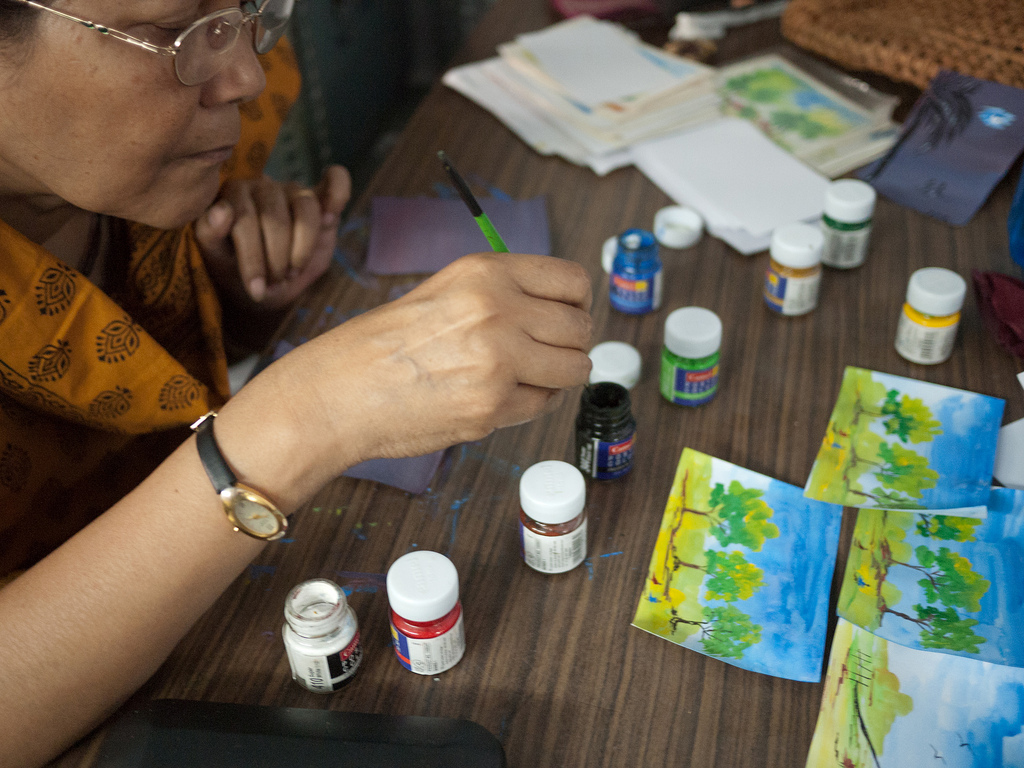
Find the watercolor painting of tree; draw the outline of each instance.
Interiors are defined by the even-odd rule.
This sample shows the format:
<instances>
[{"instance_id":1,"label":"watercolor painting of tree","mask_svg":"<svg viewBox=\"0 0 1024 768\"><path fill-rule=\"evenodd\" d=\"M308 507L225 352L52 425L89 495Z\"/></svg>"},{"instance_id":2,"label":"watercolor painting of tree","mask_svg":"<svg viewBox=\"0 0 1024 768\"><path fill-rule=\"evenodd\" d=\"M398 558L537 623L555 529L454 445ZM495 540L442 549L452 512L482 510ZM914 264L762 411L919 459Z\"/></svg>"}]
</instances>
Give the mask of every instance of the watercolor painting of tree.
<instances>
[{"instance_id":1,"label":"watercolor painting of tree","mask_svg":"<svg viewBox=\"0 0 1024 768\"><path fill-rule=\"evenodd\" d=\"M850 367L845 371L841 389L804 491L807 497L848 506L897 510L930 510L955 512L958 516L983 516L995 458L995 447L1004 405L1002 400L937 385Z\"/></svg>"},{"instance_id":2,"label":"watercolor painting of tree","mask_svg":"<svg viewBox=\"0 0 1024 768\"><path fill-rule=\"evenodd\" d=\"M801 490L686 448L681 457L633 624L637 627L736 666L800 680L820 680L831 568L837 547L841 509L803 498ZM822 535L808 538L806 531L812 524Z\"/></svg>"},{"instance_id":3,"label":"watercolor painting of tree","mask_svg":"<svg viewBox=\"0 0 1024 768\"><path fill-rule=\"evenodd\" d=\"M840 618L835 630L822 703L805 768L875 768L943 765L949 768L984 768L1024 766L1024 669L949 656L938 664L934 653L909 648L883 639Z\"/></svg>"},{"instance_id":4,"label":"watercolor painting of tree","mask_svg":"<svg viewBox=\"0 0 1024 768\"><path fill-rule=\"evenodd\" d=\"M837 608L840 616L874 633L907 646L1024 667L1024 588L1020 576L1024 558L1024 492L1007 489L992 489L986 520L885 510L859 510Z\"/></svg>"}]
</instances>

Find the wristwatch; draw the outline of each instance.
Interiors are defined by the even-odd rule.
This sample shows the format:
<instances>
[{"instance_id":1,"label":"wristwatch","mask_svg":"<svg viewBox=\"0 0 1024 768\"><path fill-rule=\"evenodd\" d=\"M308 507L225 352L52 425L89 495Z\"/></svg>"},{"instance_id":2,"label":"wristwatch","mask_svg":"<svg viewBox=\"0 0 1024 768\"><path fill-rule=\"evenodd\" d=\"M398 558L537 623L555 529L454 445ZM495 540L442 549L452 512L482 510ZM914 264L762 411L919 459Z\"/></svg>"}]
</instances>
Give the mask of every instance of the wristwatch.
<instances>
[{"instance_id":1,"label":"wristwatch","mask_svg":"<svg viewBox=\"0 0 1024 768\"><path fill-rule=\"evenodd\" d=\"M239 482L225 460L214 438L213 427L216 411L210 411L190 426L196 434L198 454L205 470L222 502L226 514L234 529L257 539L268 541L280 539L286 534L288 525L287 519L277 506L256 489Z\"/></svg>"}]
</instances>

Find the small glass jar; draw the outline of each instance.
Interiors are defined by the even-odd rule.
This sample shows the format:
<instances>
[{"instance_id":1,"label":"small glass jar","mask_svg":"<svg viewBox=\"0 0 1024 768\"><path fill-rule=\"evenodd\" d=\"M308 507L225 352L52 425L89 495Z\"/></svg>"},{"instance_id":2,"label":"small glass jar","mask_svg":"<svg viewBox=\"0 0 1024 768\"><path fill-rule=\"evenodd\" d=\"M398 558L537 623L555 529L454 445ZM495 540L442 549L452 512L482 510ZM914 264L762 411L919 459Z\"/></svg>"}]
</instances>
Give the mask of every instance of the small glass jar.
<instances>
[{"instance_id":1,"label":"small glass jar","mask_svg":"<svg viewBox=\"0 0 1024 768\"><path fill-rule=\"evenodd\" d=\"M686 307L675 310L666 318L664 332L664 343L661 360L660 391L664 398L674 404L696 406L710 401L718 391L720 348L722 336L722 325L718 316L708 309L697 307Z\"/></svg>"},{"instance_id":2,"label":"small glass jar","mask_svg":"<svg viewBox=\"0 0 1024 768\"><path fill-rule=\"evenodd\" d=\"M626 314L644 314L658 309L661 303L662 285L662 263L659 255L657 242L652 233L642 229L630 229L619 236L617 249L609 279L610 303L613 308Z\"/></svg>"},{"instance_id":3,"label":"small glass jar","mask_svg":"<svg viewBox=\"0 0 1024 768\"><path fill-rule=\"evenodd\" d=\"M907 360L921 364L938 364L948 359L952 352L960 319L960 313L966 293L966 282L960 275L947 269L934 267L920 269L914 272L909 280L906 297L898 324L895 345L896 351Z\"/></svg>"},{"instance_id":4,"label":"small glass jar","mask_svg":"<svg viewBox=\"0 0 1024 768\"><path fill-rule=\"evenodd\" d=\"M520 539L522 555L527 565L540 572L550 574L567 572L578 566L586 558L586 534L587 528L585 510L586 485L582 474L576 467L562 461L543 461L529 467L520 479Z\"/></svg>"},{"instance_id":5,"label":"small glass jar","mask_svg":"<svg viewBox=\"0 0 1024 768\"><path fill-rule=\"evenodd\" d=\"M823 215L821 220L824 243L821 260L824 265L835 268L850 269L862 265L866 258L872 226L872 217L877 196L873 186L856 179L840 179L829 184L826 190Z\"/></svg>"},{"instance_id":6,"label":"small glass jar","mask_svg":"<svg viewBox=\"0 0 1024 768\"><path fill-rule=\"evenodd\" d=\"M785 316L797 316L811 312L817 305L821 279L821 256L824 243L824 237L819 227L801 223L794 223L775 228L771 237L769 266L766 275L763 295L767 306L774 311Z\"/></svg>"},{"instance_id":7,"label":"small glass jar","mask_svg":"<svg viewBox=\"0 0 1024 768\"><path fill-rule=\"evenodd\" d=\"M584 474L599 480L614 479L625 475L632 468L635 438L636 422L631 412L631 404L628 390L620 384L605 381L585 387L582 394L576 424L577 465Z\"/></svg>"},{"instance_id":8,"label":"small glass jar","mask_svg":"<svg viewBox=\"0 0 1024 768\"><path fill-rule=\"evenodd\" d=\"M399 661L403 667L418 674L433 675L446 671L459 662L465 652L465 639L457 571L453 563L442 554L425 550L407 553L396 560L387 573L386 586L390 610L389 616L394 650Z\"/></svg>"},{"instance_id":9,"label":"small glass jar","mask_svg":"<svg viewBox=\"0 0 1024 768\"><path fill-rule=\"evenodd\" d=\"M333 692L350 682L358 669L362 658L362 651L355 613L348 604L344 593L338 585L324 578L302 582L290 592L286 600L284 612L286 621L282 634L293 679L308 690L319 693Z\"/></svg>"}]
</instances>

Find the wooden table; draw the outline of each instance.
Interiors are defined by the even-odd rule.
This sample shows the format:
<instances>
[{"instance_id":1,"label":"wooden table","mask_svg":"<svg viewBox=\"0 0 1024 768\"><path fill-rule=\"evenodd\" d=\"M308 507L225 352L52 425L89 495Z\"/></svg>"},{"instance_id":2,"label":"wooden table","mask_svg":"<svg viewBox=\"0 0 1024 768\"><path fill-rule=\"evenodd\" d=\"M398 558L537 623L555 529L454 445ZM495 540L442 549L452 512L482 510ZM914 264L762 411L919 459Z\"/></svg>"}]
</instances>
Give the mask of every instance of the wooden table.
<instances>
[{"instance_id":1,"label":"wooden table","mask_svg":"<svg viewBox=\"0 0 1024 768\"><path fill-rule=\"evenodd\" d=\"M632 167L598 178L589 171L532 152L490 114L443 86L433 88L353 212L365 216L372 195L427 195L442 177L434 153L445 147L465 175L476 174L518 198L546 195L555 255L585 264L593 277L595 340L626 340L642 352L645 371L633 394L639 441L634 469L624 480L589 485L589 557L585 565L559 577L538 574L521 563L517 535L518 479L525 468L542 459L573 459L576 397L552 417L450 449L428 492L415 496L375 483L342 479L330 485L297 514L292 542L270 546L190 632L141 696L463 718L480 723L501 739L512 767L622 766L803 766L815 723L823 687L746 672L630 627L680 452L686 446L802 487L807 477L838 391L844 365L854 365L1007 398L1006 421L1024 416L1024 398L1014 377L1021 363L997 346L982 324L970 292L953 359L932 368L909 364L893 350L895 328L909 275L920 266L945 266L969 278L972 268L1020 274L1008 257L1006 224L1012 187L1005 181L968 226L956 229L880 198L868 263L852 272L826 271L818 310L807 316L787 319L765 310L760 295L767 256L744 257L710 236L688 251L663 251L666 278L662 311L639 319L611 311L599 255L603 240L632 226L651 228L654 212L671 201ZM468 646L463 661L435 679L401 669L391 649L383 575L394 559L417 548L448 555L459 569ZM280 635L284 597L293 584L323 576L350 587L365 644L364 663L354 683L331 697L308 693L292 682ZM711 308L724 320L721 389L715 401L694 410L670 405L658 394L657 373L664 318L671 309L690 304ZM319 286L280 334L294 342L323 330L328 306L337 314L375 306L420 278L347 278L339 273ZM497 43L554 21L542 0L499 0L468 43L463 61L491 56ZM721 49L723 61L779 40L777 24L770 22L731 34ZM94 748L78 747L61 763L84 764ZM847 509L839 568L844 561L853 519Z\"/></svg>"}]
</instances>

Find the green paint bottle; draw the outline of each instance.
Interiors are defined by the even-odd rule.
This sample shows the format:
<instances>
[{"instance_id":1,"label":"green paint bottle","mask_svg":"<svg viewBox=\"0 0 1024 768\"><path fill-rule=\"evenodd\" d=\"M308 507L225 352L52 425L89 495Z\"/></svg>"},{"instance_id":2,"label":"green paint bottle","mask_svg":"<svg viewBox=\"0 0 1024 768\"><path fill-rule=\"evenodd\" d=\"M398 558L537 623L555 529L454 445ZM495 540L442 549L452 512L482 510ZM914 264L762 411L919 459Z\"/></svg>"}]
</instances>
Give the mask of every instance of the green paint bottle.
<instances>
[{"instance_id":1,"label":"green paint bottle","mask_svg":"<svg viewBox=\"0 0 1024 768\"><path fill-rule=\"evenodd\" d=\"M715 312L699 307L686 307L672 311L665 321L664 342L661 361L660 390L663 397L674 404L696 406L710 401L717 393L719 372L719 352L722 335L722 324Z\"/></svg>"}]
</instances>

